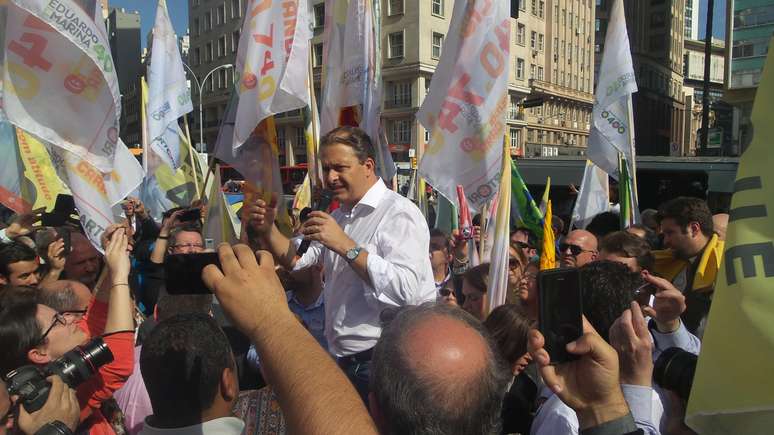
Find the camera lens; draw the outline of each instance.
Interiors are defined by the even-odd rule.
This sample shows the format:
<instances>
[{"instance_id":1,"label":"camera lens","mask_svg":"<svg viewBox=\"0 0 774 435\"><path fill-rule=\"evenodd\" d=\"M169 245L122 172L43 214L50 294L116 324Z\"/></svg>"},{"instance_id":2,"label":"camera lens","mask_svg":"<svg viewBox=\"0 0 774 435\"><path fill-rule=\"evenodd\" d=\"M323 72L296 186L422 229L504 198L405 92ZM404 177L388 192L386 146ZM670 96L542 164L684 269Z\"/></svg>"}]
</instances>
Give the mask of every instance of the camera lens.
<instances>
[{"instance_id":1,"label":"camera lens","mask_svg":"<svg viewBox=\"0 0 774 435\"><path fill-rule=\"evenodd\" d=\"M75 388L95 373L103 365L113 361L113 354L101 338L96 338L86 344L75 348L68 352L59 359L49 364L46 369L48 373L60 375L63 381L72 388Z\"/></svg>"},{"instance_id":2,"label":"camera lens","mask_svg":"<svg viewBox=\"0 0 774 435\"><path fill-rule=\"evenodd\" d=\"M673 391L684 400L688 400L690 393L698 359L696 355L676 347L664 350L655 363L653 374L655 382L663 388Z\"/></svg>"}]
</instances>

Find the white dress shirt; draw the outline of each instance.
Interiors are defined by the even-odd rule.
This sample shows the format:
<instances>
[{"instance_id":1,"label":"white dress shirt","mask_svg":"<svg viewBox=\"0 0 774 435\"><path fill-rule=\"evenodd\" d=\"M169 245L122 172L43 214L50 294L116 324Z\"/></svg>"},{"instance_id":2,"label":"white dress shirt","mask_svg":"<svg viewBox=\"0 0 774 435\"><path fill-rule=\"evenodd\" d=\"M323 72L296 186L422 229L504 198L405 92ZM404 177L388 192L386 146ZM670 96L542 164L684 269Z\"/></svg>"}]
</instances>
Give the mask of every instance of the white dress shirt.
<instances>
[{"instance_id":1,"label":"white dress shirt","mask_svg":"<svg viewBox=\"0 0 774 435\"><path fill-rule=\"evenodd\" d=\"M244 422L238 418L234 417L224 417L215 419L196 425L178 428L162 429L151 426L146 422L142 430L139 435L187 435L196 434L205 435L209 434L226 435L240 435L244 433Z\"/></svg>"},{"instance_id":2,"label":"white dress shirt","mask_svg":"<svg viewBox=\"0 0 774 435\"><path fill-rule=\"evenodd\" d=\"M368 252L367 269L373 286L368 285L349 264L346 259L316 242L312 243L306 253L296 262L295 271L320 264L323 268L325 309L325 332L330 352L337 356L347 356L370 349L375 345L381 333L380 314L384 308L418 304L435 300L435 284L429 257L429 231L425 218L411 201L387 188L379 179L352 209L338 208L331 215L348 236L360 247Z\"/></svg>"}]
</instances>

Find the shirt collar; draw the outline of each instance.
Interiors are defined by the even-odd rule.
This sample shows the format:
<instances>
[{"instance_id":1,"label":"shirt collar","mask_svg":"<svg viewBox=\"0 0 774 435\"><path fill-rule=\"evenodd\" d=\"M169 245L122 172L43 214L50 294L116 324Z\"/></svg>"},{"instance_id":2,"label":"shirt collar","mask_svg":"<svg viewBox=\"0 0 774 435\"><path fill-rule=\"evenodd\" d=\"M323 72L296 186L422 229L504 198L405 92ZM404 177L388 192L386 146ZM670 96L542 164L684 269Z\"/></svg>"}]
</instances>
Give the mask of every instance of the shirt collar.
<instances>
[{"instance_id":1,"label":"shirt collar","mask_svg":"<svg viewBox=\"0 0 774 435\"><path fill-rule=\"evenodd\" d=\"M141 433L145 435L185 435L194 433L211 434L224 434L228 435L235 434L242 434L245 426L243 421L235 417L223 417L215 419L196 425L178 428L173 428L165 429L153 427L146 422Z\"/></svg>"},{"instance_id":2,"label":"shirt collar","mask_svg":"<svg viewBox=\"0 0 774 435\"><path fill-rule=\"evenodd\" d=\"M379 177L377 180L369 189L366 193L357 204L355 204L350 211L351 214L362 205L375 209L381 201L388 189L384 183Z\"/></svg>"},{"instance_id":3,"label":"shirt collar","mask_svg":"<svg viewBox=\"0 0 774 435\"><path fill-rule=\"evenodd\" d=\"M319 307L323 304L323 295L322 291L314 303L308 306L304 306L296 297L294 291L290 290L286 292L287 302L293 302L301 307L306 311L310 311Z\"/></svg>"}]
</instances>

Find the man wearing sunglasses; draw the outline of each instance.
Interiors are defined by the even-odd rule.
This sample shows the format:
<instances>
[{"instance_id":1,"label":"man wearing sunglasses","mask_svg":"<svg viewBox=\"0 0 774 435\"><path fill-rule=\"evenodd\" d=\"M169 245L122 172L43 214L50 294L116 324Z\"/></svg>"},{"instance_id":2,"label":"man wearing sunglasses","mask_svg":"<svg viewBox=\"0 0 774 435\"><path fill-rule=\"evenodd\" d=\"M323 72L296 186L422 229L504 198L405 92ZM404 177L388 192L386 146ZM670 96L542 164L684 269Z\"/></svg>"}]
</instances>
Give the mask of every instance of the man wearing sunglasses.
<instances>
[{"instance_id":1,"label":"man wearing sunglasses","mask_svg":"<svg viewBox=\"0 0 774 435\"><path fill-rule=\"evenodd\" d=\"M559 246L560 262L560 267L581 267L596 260L598 256L598 243L596 237L588 231L584 230L575 230L570 232L564 240Z\"/></svg>"}]
</instances>

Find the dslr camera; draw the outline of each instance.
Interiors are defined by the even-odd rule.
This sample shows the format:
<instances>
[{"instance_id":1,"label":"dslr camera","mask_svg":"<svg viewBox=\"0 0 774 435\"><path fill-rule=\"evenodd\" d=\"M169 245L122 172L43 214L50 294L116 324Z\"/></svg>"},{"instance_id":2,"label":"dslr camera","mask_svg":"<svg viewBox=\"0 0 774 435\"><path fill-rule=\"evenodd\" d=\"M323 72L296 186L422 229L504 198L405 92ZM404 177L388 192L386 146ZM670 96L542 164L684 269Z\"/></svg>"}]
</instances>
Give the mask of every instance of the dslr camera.
<instances>
[{"instance_id":1,"label":"dslr camera","mask_svg":"<svg viewBox=\"0 0 774 435\"><path fill-rule=\"evenodd\" d=\"M697 364L698 356L677 347L671 347L662 352L654 365L653 376L656 383L663 388L674 392L681 398L687 401L690 394Z\"/></svg>"},{"instance_id":2,"label":"dslr camera","mask_svg":"<svg viewBox=\"0 0 774 435\"><path fill-rule=\"evenodd\" d=\"M46 377L53 375L59 375L65 384L74 389L97 372L100 367L114 360L114 356L101 337L97 337L82 346L78 346L41 368L33 365L26 365L12 371L5 376L9 395L18 395L19 401L25 408L27 412L32 413L42 408L48 398L51 386Z\"/></svg>"}]
</instances>

